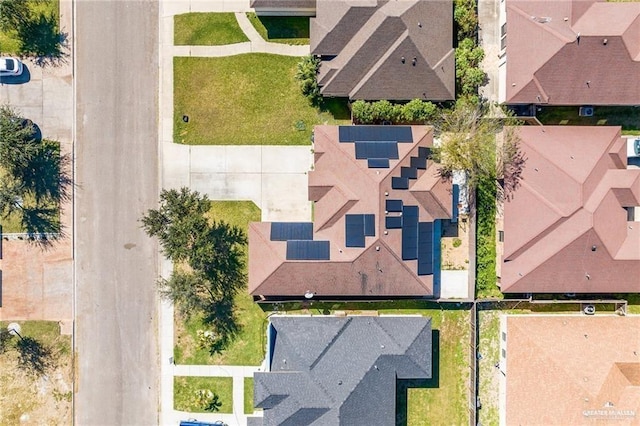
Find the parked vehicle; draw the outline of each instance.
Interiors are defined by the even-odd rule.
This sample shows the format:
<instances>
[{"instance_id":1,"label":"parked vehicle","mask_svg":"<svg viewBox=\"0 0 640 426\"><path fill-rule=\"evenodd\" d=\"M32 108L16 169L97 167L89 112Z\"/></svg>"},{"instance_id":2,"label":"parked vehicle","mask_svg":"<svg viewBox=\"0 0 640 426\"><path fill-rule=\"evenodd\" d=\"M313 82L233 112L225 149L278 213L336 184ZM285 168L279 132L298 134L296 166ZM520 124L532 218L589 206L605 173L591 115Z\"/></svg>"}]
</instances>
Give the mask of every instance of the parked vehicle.
<instances>
[{"instance_id":1,"label":"parked vehicle","mask_svg":"<svg viewBox=\"0 0 640 426\"><path fill-rule=\"evenodd\" d=\"M0 57L0 76L18 76L22 74L23 70L23 65L21 61L15 58L11 57Z\"/></svg>"}]
</instances>

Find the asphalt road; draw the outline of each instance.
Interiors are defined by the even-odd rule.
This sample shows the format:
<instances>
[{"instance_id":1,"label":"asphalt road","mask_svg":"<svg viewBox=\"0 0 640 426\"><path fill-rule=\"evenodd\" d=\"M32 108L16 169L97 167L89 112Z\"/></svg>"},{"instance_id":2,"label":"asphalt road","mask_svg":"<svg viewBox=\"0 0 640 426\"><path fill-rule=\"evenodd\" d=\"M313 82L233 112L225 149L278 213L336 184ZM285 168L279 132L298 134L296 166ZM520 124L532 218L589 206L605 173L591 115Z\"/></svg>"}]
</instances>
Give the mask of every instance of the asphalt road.
<instances>
[{"instance_id":1,"label":"asphalt road","mask_svg":"<svg viewBox=\"0 0 640 426\"><path fill-rule=\"evenodd\" d=\"M75 258L76 305L75 326L76 372L75 425L149 425L158 423L159 379L155 281L157 277L157 246L141 230L138 221L143 213L157 204L158 182L158 2L151 1L113 0L108 1L78 0L76 6L75 34L76 40L76 139Z\"/></svg>"}]
</instances>

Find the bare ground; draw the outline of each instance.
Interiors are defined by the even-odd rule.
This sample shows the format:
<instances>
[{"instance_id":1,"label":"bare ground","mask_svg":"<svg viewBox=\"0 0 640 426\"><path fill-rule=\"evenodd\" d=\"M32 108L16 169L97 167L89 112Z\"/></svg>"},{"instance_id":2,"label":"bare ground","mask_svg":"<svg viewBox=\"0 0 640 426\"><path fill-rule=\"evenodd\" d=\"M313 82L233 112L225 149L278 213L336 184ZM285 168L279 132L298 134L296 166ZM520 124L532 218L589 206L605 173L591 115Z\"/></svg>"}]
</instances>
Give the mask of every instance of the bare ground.
<instances>
[{"instance_id":1,"label":"bare ground","mask_svg":"<svg viewBox=\"0 0 640 426\"><path fill-rule=\"evenodd\" d=\"M457 223L450 223L444 222L443 235L441 239L442 261L442 269L447 270L467 270L469 267L469 237L468 233L469 227L467 222L458 221Z\"/></svg>"},{"instance_id":2,"label":"bare ground","mask_svg":"<svg viewBox=\"0 0 640 426\"><path fill-rule=\"evenodd\" d=\"M19 353L15 346L17 337L12 337L5 352L0 354L0 421L0 425L72 425L71 405L72 397L72 374L71 337L66 335L60 335L57 323L50 323L38 322L39 325L47 324L44 333L32 332L28 324L22 323L22 334L33 338L51 350L51 366L41 375L19 366ZM6 323L0 323L2 327L6 327Z\"/></svg>"}]
</instances>

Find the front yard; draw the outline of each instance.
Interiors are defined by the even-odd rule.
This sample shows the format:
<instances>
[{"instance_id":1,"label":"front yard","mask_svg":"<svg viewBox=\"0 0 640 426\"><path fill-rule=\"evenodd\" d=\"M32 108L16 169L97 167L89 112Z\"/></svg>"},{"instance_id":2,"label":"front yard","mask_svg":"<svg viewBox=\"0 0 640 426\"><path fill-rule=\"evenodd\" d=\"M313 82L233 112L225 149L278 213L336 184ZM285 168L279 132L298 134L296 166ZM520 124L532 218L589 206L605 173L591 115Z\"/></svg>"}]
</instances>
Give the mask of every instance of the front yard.
<instances>
[{"instance_id":1,"label":"front yard","mask_svg":"<svg viewBox=\"0 0 640 426\"><path fill-rule=\"evenodd\" d=\"M174 16L174 45L224 45L245 42L249 40L240 27L235 17L234 13L188 13Z\"/></svg>"},{"instance_id":2,"label":"front yard","mask_svg":"<svg viewBox=\"0 0 640 426\"><path fill-rule=\"evenodd\" d=\"M21 341L20 337L14 335L7 343L4 352L0 350L0 420L1 425L35 424L72 424L71 404L72 398L72 361L71 336L61 335L58 322L35 321L19 322L21 328L20 335L30 343L30 353L34 355L22 359L18 347ZM5 331L9 322L0 322L0 328ZM21 360L29 361L24 364Z\"/></svg>"},{"instance_id":3,"label":"front yard","mask_svg":"<svg viewBox=\"0 0 640 426\"><path fill-rule=\"evenodd\" d=\"M231 377L182 377L176 376L174 379L174 409L194 413L200 413L213 411L223 413L233 413L233 385ZM210 391L214 395L218 397L214 408L207 410L209 404L212 400L207 398L205 393L204 399L199 393L203 391L205 392Z\"/></svg>"},{"instance_id":4,"label":"front yard","mask_svg":"<svg viewBox=\"0 0 640 426\"><path fill-rule=\"evenodd\" d=\"M293 16L288 17L268 16L257 16L254 12L248 12L247 16L256 30L265 41L293 45L309 45L310 24L309 17Z\"/></svg>"},{"instance_id":5,"label":"front yard","mask_svg":"<svg viewBox=\"0 0 640 426\"><path fill-rule=\"evenodd\" d=\"M198 330L206 330L200 317L195 316L186 322L176 311L175 315L174 346L174 359L176 364L211 365L259 365L264 358L266 315L245 290L236 295L235 302L236 311L240 326L240 332L226 349L219 353L212 356L207 348L199 347L198 342ZM223 220L231 224L239 226L246 231L250 221L260 221L261 217L260 209L253 203L249 201L213 201L210 215L217 220Z\"/></svg>"},{"instance_id":6,"label":"front yard","mask_svg":"<svg viewBox=\"0 0 640 426\"><path fill-rule=\"evenodd\" d=\"M343 109L339 110L340 115L336 117L328 110L322 111L310 105L308 100L302 95L294 76L299 58L257 53L215 58L174 57L174 142L186 144L237 145L310 145L313 126L317 124L348 124L350 119L348 112Z\"/></svg>"}]
</instances>

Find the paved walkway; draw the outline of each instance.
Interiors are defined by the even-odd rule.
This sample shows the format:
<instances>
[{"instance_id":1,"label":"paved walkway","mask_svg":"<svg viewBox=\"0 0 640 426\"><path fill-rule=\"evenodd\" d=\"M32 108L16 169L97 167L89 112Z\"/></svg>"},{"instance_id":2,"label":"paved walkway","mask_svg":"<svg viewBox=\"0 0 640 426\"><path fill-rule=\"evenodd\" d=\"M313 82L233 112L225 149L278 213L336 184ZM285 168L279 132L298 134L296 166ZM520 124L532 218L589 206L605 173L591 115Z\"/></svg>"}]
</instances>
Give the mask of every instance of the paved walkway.
<instances>
[{"instance_id":1,"label":"paved walkway","mask_svg":"<svg viewBox=\"0 0 640 426\"><path fill-rule=\"evenodd\" d=\"M161 1L160 23L161 33L160 59L161 63L160 80L160 144L162 167L162 188L175 188L186 186L206 194L213 200L251 200L262 210L262 221L291 220L308 221L311 217L311 205L307 196L307 174L313 164L313 155L309 146L194 146L173 144L173 60L174 56L218 57L257 52L294 56L309 55L309 46L294 46L265 42L254 28L245 14L249 10L249 0L205 0ZM172 425L189 418L212 422L221 420L231 426L245 426L248 418L244 413L244 378L251 376L262 367L254 366L190 366L173 364L174 335L173 306L163 301L160 310L161 391L161 405L160 422L164 425ZM234 12L240 26L250 41L224 46L173 46L173 15L190 12L224 12ZM194 414L173 410L173 376L212 376L233 378L233 414L212 413ZM161 269L162 276L168 277L172 270L171 261L164 260Z\"/></svg>"}]
</instances>

